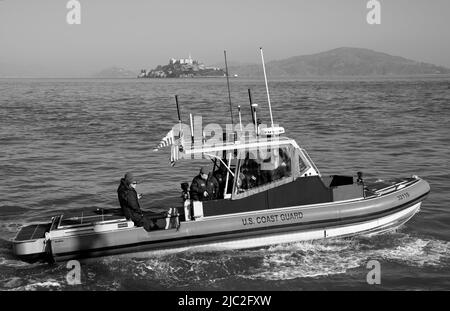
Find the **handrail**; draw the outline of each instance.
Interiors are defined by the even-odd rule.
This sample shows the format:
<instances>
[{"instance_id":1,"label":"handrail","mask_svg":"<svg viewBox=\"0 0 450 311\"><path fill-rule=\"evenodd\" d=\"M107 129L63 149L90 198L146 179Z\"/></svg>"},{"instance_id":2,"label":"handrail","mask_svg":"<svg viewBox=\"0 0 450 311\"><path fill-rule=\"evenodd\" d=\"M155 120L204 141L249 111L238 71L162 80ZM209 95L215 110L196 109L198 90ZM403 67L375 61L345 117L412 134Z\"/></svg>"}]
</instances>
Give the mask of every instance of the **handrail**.
<instances>
[{"instance_id":1,"label":"handrail","mask_svg":"<svg viewBox=\"0 0 450 311\"><path fill-rule=\"evenodd\" d=\"M234 173L233 173L221 158L217 156L211 154L205 153L203 153L207 156L208 156L219 159L221 163L225 166L232 176L235 177Z\"/></svg>"},{"instance_id":2,"label":"handrail","mask_svg":"<svg viewBox=\"0 0 450 311\"><path fill-rule=\"evenodd\" d=\"M274 147L272 146L291 144L297 148L298 146L295 140L285 137L279 137L276 139L264 139L252 140L243 142L237 141L233 143L225 143L217 145L202 145L197 148L189 149L185 149L184 152L187 155L199 153L213 152L238 149L237 150L249 148L254 148L268 146Z\"/></svg>"},{"instance_id":3,"label":"handrail","mask_svg":"<svg viewBox=\"0 0 450 311\"><path fill-rule=\"evenodd\" d=\"M315 170L320 177L321 175L321 173L320 172L305 149L301 148L300 149L303 153L304 151L304 153L307 158L307 159Z\"/></svg>"},{"instance_id":4,"label":"handrail","mask_svg":"<svg viewBox=\"0 0 450 311\"><path fill-rule=\"evenodd\" d=\"M418 181L416 180L407 180L399 183L394 184L381 189L373 190L373 192L379 195L381 195L385 192L392 188L396 188L391 191L395 191L397 190L399 186L414 182Z\"/></svg>"}]
</instances>

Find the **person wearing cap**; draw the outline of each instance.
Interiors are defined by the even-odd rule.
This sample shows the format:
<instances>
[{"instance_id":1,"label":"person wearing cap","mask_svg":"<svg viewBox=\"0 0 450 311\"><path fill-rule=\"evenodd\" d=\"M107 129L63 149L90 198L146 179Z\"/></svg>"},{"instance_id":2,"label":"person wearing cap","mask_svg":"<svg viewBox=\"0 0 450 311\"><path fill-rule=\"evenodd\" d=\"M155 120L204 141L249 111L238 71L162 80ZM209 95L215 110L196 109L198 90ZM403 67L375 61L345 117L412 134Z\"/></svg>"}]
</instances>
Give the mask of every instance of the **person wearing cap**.
<instances>
[{"instance_id":1,"label":"person wearing cap","mask_svg":"<svg viewBox=\"0 0 450 311\"><path fill-rule=\"evenodd\" d=\"M223 198L224 196L225 187L226 181L227 172L227 168L225 165L221 165L213 174L217 181L219 186L217 196L217 198Z\"/></svg>"},{"instance_id":2,"label":"person wearing cap","mask_svg":"<svg viewBox=\"0 0 450 311\"><path fill-rule=\"evenodd\" d=\"M209 167L205 166L201 168L199 175L198 174L193 180L190 187L190 196L192 200L201 201L216 199L218 195L219 191L219 184L217 180L210 172Z\"/></svg>"},{"instance_id":3,"label":"person wearing cap","mask_svg":"<svg viewBox=\"0 0 450 311\"><path fill-rule=\"evenodd\" d=\"M138 195L135 189L137 184L137 181L132 173L126 173L124 177L120 180L120 184L117 190L119 202L123 213L126 218L133 221L136 226L142 226L145 230L149 231L156 227L154 221L145 217L141 208L138 200L143 195Z\"/></svg>"}]
</instances>

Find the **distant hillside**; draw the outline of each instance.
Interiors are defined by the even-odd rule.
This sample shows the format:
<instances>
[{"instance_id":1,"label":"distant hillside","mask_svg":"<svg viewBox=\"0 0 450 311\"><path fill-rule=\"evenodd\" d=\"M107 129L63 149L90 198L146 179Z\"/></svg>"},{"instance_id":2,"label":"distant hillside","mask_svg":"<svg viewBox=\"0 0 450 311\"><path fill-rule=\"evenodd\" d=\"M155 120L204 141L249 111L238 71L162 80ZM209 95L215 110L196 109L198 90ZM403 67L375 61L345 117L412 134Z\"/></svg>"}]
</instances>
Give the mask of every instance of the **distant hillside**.
<instances>
[{"instance_id":1,"label":"distant hillside","mask_svg":"<svg viewBox=\"0 0 450 311\"><path fill-rule=\"evenodd\" d=\"M94 75L95 77L104 78L126 78L131 77L135 78L136 77L136 73L122 68L116 67L113 67L102 70Z\"/></svg>"},{"instance_id":2,"label":"distant hillside","mask_svg":"<svg viewBox=\"0 0 450 311\"><path fill-rule=\"evenodd\" d=\"M307 76L360 76L383 75L409 75L432 74L450 74L450 69L436 65L420 62L367 49L346 47L342 47L328 51L309 55L297 56L282 60L267 62L266 67L268 75L280 77ZM230 66L230 73L246 77L254 77L262 75L262 67L259 63L254 65L246 65Z\"/></svg>"},{"instance_id":3,"label":"distant hillside","mask_svg":"<svg viewBox=\"0 0 450 311\"><path fill-rule=\"evenodd\" d=\"M49 68L45 66L33 64L9 63L0 62L0 77L11 77L15 78L28 77L32 78L33 77L46 77L59 76L62 74L55 74L53 68Z\"/></svg>"}]
</instances>

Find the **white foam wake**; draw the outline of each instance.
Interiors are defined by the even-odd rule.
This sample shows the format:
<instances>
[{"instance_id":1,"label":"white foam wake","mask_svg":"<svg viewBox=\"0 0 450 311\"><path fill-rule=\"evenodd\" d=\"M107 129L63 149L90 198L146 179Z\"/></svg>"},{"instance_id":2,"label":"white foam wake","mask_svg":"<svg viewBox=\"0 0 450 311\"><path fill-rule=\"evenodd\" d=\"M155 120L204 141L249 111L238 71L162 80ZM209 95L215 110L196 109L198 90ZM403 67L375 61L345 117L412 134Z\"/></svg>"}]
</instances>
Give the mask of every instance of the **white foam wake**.
<instances>
[{"instance_id":1,"label":"white foam wake","mask_svg":"<svg viewBox=\"0 0 450 311\"><path fill-rule=\"evenodd\" d=\"M411 237L407 235L398 236L398 234L387 234L376 238L375 243L371 243L370 240L356 238L347 240L343 239L292 243L270 247L263 259L262 265L248 275L243 275L244 278L274 280L290 279L333 275L347 272L352 269L365 266L369 260L376 259L380 261L394 262L405 265L418 267L431 266L436 267L448 265L450 257L450 242L420 238ZM381 241L385 237L387 244Z\"/></svg>"}]
</instances>

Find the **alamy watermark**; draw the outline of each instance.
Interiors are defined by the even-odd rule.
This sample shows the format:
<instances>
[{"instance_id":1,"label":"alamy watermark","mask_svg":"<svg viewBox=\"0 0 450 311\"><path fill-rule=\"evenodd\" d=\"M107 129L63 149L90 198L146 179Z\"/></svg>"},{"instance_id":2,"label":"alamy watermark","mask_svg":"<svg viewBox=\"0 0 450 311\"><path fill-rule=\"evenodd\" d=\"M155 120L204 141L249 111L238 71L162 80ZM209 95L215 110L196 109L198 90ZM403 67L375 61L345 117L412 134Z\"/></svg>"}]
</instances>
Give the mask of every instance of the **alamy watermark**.
<instances>
[{"instance_id":1,"label":"alamy watermark","mask_svg":"<svg viewBox=\"0 0 450 311\"><path fill-rule=\"evenodd\" d=\"M77 25L81 24L81 5L79 1L77 0L69 0L66 5L66 8L70 10L69 11L66 16L66 22L70 25Z\"/></svg>"},{"instance_id":2,"label":"alamy watermark","mask_svg":"<svg viewBox=\"0 0 450 311\"><path fill-rule=\"evenodd\" d=\"M366 268L371 270L367 273L366 280L369 285L377 285L381 284L381 265L379 261L377 260L371 260L367 263Z\"/></svg>"},{"instance_id":3,"label":"alamy watermark","mask_svg":"<svg viewBox=\"0 0 450 311\"><path fill-rule=\"evenodd\" d=\"M66 5L66 8L69 10L66 15L66 22L70 25L77 25L81 24L81 5L80 1L76 0L69 0ZM366 7L369 11L366 16L366 20L368 24L373 25L377 25L381 24L381 4L379 0L369 0L366 5Z\"/></svg>"},{"instance_id":4,"label":"alamy watermark","mask_svg":"<svg viewBox=\"0 0 450 311\"><path fill-rule=\"evenodd\" d=\"M381 24L381 5L379 1L377 0L369 0L366 5L367 9L370 9L366 16L366 20L368 24L373 25L377 25Z\"/></svg>"},{"instance_id":5,"label":"alamy watermark","mask_svg":"<svg viewBox=\"0 0 450 311\"><path fill-rule=\"evenodd\" d=\"M71 270L66 274L66 280L69 285L80 285L81 283L81 266L79 261L75 260L69 260L71 261L67 262L66 268Z\"/></svg>"},{"instance_id":6,"label":"alamy watermark","mask_svg":"<svg viewBox=\"0 0 450 311\"><path fill-rule=\"evenodd\" d=\"M272 157L274 150L273 146L277 145L281 138L276 134L272 135L265 133L265 129L280 129L275 123L273 127L266 124L258 123L258 127L254 123L242 124L227 124L224 126L214 123L210 123L203 126L201 116L194 116L192 126L184 123L175 124L169 132L161 141L159 146L155 150L162 148L161 146L167 146L171 144L175 144L180 146L179 150L182 151L196 149L201 149L205 152L214 156L220 157L223 151L227 145L232 144L236 147L236 143L247 147L239 149L243 151L236 154L230 150L230 158L240 158L259 159L264 160ZM202 152L186 153L183 152L178 155L178 159L202 159Z\"/></svg>"}]
</instances>

